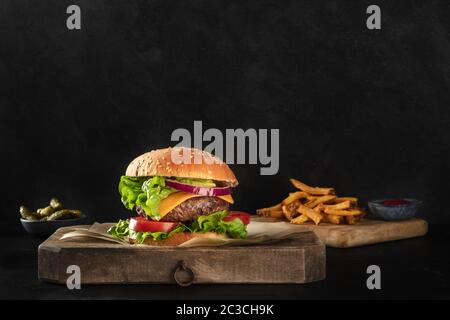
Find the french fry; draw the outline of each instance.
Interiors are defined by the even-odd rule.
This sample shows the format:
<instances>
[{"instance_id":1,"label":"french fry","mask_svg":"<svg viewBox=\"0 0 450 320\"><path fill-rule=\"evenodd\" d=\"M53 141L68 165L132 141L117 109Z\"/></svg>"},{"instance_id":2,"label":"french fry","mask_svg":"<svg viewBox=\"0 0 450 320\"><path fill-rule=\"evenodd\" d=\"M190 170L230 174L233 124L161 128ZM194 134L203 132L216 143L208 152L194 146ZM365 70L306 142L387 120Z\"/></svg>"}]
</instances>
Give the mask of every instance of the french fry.
<instances>
[{"instance_id":1,"label":"french fry","mask_svg":"<svg viewBox=\"0 0 450 320\"><path fill-rule=\"evenodd\" d=\"M331 208L326 208L325 206L324 212L327 214L343 216L353 216L360 215L364 212L362 210L358 208L358 209L343 210L339 210Z\"/></svg>"},{"instance_id":2,"label":"french fry","mask_svg":"<svg viewBox=\"0 0 450 320\"><path fill-rule=\"evenodd\" d=\"M324 216L324 221L327 222L334 224L340 224L342 222L344 217L342 216L326 214Z\"/></svg>"},{"instance_id":3,"label":"french fry","mask_svg":"<svg viewBox=\"0 0 450 320\"><path fill-rule=\"evenodd\" d=\"M321 197L319 196L308 196L306 197L307 201L303 203L303 204L308 206L312 204L318 197Z\"/></svg>"},{"instance_id":4,"label":"french fry","mask_svg":"<svg viewBox=\"0 0 450 320\"><path fill-rule=\"evenodd\" d=\"M281 209L279 210L261 211L261 209L258 209L257 212L258 215L264 217L278 218L283 218L284 216L283 212Z\"/></svg>"},{"instance_id":5,"label":"french fry","mask_svg":"<svg viewBox=\"0 0 450 320\"><path fill-rule=\"evenodd\" d=\"M285 218L294 224L302 224L311 220L317 225L324 221L333 224L355 224L360 222L365 213L364 209L358 207L358 198L354 197L338 197L335 192L335 188L312 187L296 179L289 179L291 183L298 191L293 192L280 203L270 207L258 209L257 214L261 216L279 218Z\"/></svg>"},{"instance_id":6,"label":"french fry","mask_svg":"<svg viewBox=\"0 0 450 320\"><path fill-rule=\"evenodd\" d=\"M357 215L359 216L345 216L345 219L348 224L351 225L357 224L361 219L362 215Z\"/></svg>"},{"instance_id":7,"label":"french fry","mask_svg":"<svg viewBox=\"0 0 450 320\"><path fill-rule=\"evenodd\" d=\"M310 220L309 217L303 214L291 220L290 222L294 224L302 224Z\"/></svg>"},{"instance_id":8,"label":"french fry","mask_svg":"<svg viewBox=\"0 0 450 320\"><path fill-rule=\"evenodd\" d=\"M307 197L309 195L305 192L301 191L297 191L297 192L290 193L288 197L284 199L281 203L283 205L287 205L297 200L302 199Z\"/></svg>"},{"instance_id":9,"label":"french fry","mask_svg":"<svg viewBox=\"0 0 450 320\"><path fill-rule=\"evenodd\" d=\"M301 203L297 200L296 200L288 205L283 205L282 207L282 211L284 215L289 221L296 217L298 214L296 211L297 208L300 204Z\"/></svg>"},{"instance_id":10,"label":"french fry","mask_svg":"<svg viewBox=\"0 0 450 320\"><path fill-rule=\"evenodd\" d=\"M312 187L305 184L298 180L292 178L290 179L289 179L292 185L296 188L300 190L308 193L312 195L325 195L334 194L335 192L333 188L328 188Z\"/></svg>"},{"instance_id":11,"label":"french fry","mask_svg":"<svg viewBox=\"0 0 450 320\"><path fill-rule=\"evenodd\" d=\"M265 208L257 209L256 211L257 215L267 217L272 217L279 218L283 217L283 213L281 207L282 206L281 203L280 203L273 206Z\"/></svg>"},{"instance_id":12,"label":"french fry","mask_svg":"<svg viewBox=\"0 0 450 320\"><path fill-rule=\"evenodd\" d=\"M324 209L324 208L323 204L321 204L317 205L314 209L313 207L313 210L319 213L322 213Z\"/></svg>"},{"instance_id":13,"label":"french fry","mask_svg":"<svg viewBox=\"0 0 450 320\"><path fill-rule=\"evenodd\" d=\"M277 218L279 219L284 217L283 211L281 210L277 210L279 211L271 211L270 213L270 217Z\"/></svg>"},{"instance_id":14,"label":"french fry","mask_svg":"<svg viewBox=\"0 0 450 320\"><path fill-rule=\"evenodd\" d=\"M303 214L307 216L317 225L320 223L323 218L321 214L322 213L317 212L310 208L309 208L302 204L299 204L297 211L298 213Z\"/></svg>"},{"instance_id":15,"label":"french fry","mask_svg":"<svg viewBox=\"0 0 450 320\"><path fill-rule=\"evenodd\" d=\"M351 206L351 204L349 200L348 200L335 204L323 204L324 208L330 208L340 210L349 209Z\"/></svg>"},{"instance_id":16,"label":"french fry","mask_svg":"<svg viewBox=\"0 0 450 320\"><path fill-rule=\"evenodd\" d=\"M322 203L325 203L330 201L336 198L336 196L332 195L324 195L326 196L322 196L318 197L314 200L310 202L309 200L305 205L306 206L310 208L313 208Z\"/></svg>"},{"instance_id":17,"label":"french fry","mask_svg":"<svg viewBox=\"0 0 450 320\"><path fill-rule=\"evenodd\" d=\"M347 201L350 201L351 205L357 205L358 199L359 198L353 197L338 197L334 199L335 204Z\"/></svg>"}]
</instances>

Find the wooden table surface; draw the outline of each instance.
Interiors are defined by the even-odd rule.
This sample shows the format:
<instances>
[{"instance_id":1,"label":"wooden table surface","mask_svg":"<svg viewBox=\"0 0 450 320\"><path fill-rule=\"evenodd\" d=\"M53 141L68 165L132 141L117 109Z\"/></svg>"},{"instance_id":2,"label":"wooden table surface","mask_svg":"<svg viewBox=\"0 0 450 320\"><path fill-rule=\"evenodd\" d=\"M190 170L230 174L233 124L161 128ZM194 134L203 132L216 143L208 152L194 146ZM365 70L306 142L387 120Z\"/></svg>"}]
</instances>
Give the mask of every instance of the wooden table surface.
<instances>
[{"instance_id":1,"label":"wooden table surface","mask_svg":"<svg viewBox=\"0 0 450 320\"><path fill-rule=\"evenodd\" d=\"M0 298L6 299L158 299L320 299L353 298L357 299L426 298L450 298L450 257L449 253L450 237L449 225L430 225L429 234L425 237L410 239L362 247L345 249L327 248L327 278L322 281L306 284L246 285L196 285L186 288L178 287L174 285L84 285L81 290L68 290L65 286L38 281L37 275L37 247L44 240L28 236L18 224L5 227L6 232L0 235ZM382 273L382 290L368 290L366 286L366 268L373 264L379 265Z\"/></svg>"}]
</instances>

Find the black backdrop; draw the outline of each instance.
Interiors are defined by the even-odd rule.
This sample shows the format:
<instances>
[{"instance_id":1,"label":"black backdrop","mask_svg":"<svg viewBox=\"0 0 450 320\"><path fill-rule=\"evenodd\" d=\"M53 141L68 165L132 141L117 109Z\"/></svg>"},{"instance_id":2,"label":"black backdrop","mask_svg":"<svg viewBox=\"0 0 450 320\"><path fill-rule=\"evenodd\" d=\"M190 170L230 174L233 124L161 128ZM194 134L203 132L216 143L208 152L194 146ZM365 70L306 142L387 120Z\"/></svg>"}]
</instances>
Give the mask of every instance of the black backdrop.
<instances>
[{"instance_id":1,"label":"black backdrop","mask_svg":"<svg viewBox=\"0 0 450 320\"><path fill-rule=\"evenodd\" d=\"M114 220L127 214L120 203L117 187L118 179L134 156L148 150L169 145L171 130L181 127L192 129L194 120L202 120L205 128L280 128L280 171L276 176L259 176L259 166L232 165L241 185L235 192L236 208L251 210L274 203L289 191L288 177L294 176L314 185L335 186L339 194L359 196L363 200L391 196L415 197L425 201L421 215L433 222L450 222L450 215L443 210L448 199L449 164L449 93L450 74L449 1L375 1L382 9L382 30L370 31L366 28L366 9L373 1L296 1L137 0L41 1L3 0L0 5L0 124L2 221L17 222L19 203L41 207L53 195L59 196L68 206L81 208L95 220ZM82 30L69 32L66 27L66 7L77 3L82 9Z\"/></svg>"}]
</instances>

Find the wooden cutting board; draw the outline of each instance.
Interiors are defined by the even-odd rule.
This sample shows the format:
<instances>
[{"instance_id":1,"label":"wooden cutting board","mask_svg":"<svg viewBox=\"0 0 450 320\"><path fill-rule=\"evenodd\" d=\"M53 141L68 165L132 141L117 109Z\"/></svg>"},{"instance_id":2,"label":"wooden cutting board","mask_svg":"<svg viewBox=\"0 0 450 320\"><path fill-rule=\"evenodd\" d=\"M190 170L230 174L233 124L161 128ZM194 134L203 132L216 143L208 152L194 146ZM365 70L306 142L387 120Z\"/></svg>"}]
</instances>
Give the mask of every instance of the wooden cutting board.
<instances>
[{"instance_id":1,"label":"wooden cutting board","mask_svg":"<svg viewBox=\"0 0 450 320\"><path fill-rule=\"evenodd\" d=\"M325 246L312 231L307 230L298 234L295 238L264 245L225 247L201 247L187 248L136 246L116 244L94 239L75 240L71 239L63 241L59 240L62 235L74 227L60 229L38 247L38 275L41 280L65 284L70 274L66 269L73 264L81 269L81 284L138 283L177 283L186 285L192 283L305 283L324 279L326 271Z\"/></svg>"},{"instance_id":2,"label":"wooden cutting board","mask_svg":"<svg viewBox=\"0 0 450 320\"><path fill-rule=\"evenodd\" d=\"M422 236L426 234L428 230L428 223L424 220L415 218L413 219L398 221L384 221L380 220L366 219L355 225L338 225L323 223L317 226L311 223L302 224L297 226L300 228L313 231L326 246L340 248L344 248L355 247L385 242ZM278 222L278 219L255 217L256 221Z\"/></svg>"}]
</instances>

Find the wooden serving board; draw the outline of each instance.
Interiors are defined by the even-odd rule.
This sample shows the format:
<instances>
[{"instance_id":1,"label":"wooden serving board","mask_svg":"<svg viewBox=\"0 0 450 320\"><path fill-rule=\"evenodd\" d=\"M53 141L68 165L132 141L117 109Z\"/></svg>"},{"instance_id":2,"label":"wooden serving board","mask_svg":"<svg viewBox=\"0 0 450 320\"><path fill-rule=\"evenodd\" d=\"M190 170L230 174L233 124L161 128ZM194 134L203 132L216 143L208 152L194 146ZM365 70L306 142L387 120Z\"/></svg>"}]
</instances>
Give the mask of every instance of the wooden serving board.
<instances>
[{"instance_id":1,"label":"wooden serving board","mask_svg":"<svg viewBox=\"0 0 450 320\"><path fill-rule=\"evenodd\" d=\"M344 248L355 247L385 242L422 236L426 234L428 230L428 223L424 220L416 218L412 219L399 221L384 221L380 220L366 219L355 225L336 225L327 223L323 223L316 225L309 223L298 225L298 227L313 231L326 246L340 248ZM255 220L260 221L275 222L279 222L279 219L256 217Z\"/></svg>"},{"instance_id":2,"label":"wooden serving board","mask_svg":"<svg viewBox=\"0 0 450 320\"><path fill-rule=\"evenodd\" d=\"M38 275L41 280L65 284L70 274L66 273L69 265L77 265L81 269L81 284L142 283L176 283L182 284L199 283L305 283L324 279L326 272L326 251L324 245L313 232L306 230L292 239L262 245L225 247L196 247L186 248L137 246L116 244L94 239L85 239L81 241L71 239L60 241L60 236L74 227L59 229L49 238L39 246L38 257Z\"/></svg>"}]
</instances>

